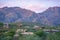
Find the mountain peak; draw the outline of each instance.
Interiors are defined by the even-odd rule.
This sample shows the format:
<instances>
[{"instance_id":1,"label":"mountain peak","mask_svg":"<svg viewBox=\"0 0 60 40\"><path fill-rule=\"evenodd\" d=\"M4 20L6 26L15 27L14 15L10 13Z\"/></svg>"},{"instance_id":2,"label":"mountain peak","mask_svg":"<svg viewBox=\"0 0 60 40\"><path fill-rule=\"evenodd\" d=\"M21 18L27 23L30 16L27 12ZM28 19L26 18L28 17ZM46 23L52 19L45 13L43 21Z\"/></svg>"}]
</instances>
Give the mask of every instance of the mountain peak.
<instances>
[{"instance_id":1,"label":"mountain peak","mask_svg":"<svg viewBox=\"0 0 60 40\"><path fill-rule=\"evenodd\" d=\"M50 7L47 9L54 10L55 10L60 8L59 6L54 6L56 7Z\"/></svg>"},{"instance_id":2,"label":"mountain peak","mask_svg":"<svg viewBox=\"0 0 60 40\"><path fill-rule=\"evenodd\" d=\"M3 7L5 8L1 8L0 11L0 22L10 23L15 22L19 22L17 21L22 22L36 22L46 25L59 25L60 23L60 7L51 7L44 11L45 12L40 13L36 13L30 10L25 9L18 7Z\"/></svg>"}]
</instances>

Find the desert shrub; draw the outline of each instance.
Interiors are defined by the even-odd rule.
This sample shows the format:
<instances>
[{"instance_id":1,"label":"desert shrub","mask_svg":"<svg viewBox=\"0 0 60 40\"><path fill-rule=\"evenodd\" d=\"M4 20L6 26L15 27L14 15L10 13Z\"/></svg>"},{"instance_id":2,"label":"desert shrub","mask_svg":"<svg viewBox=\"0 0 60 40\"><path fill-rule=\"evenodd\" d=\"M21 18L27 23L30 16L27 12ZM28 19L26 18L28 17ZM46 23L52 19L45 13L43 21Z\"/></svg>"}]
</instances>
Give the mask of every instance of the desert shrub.
<instances>
[{"instance_id":1,"label":"desert shrub","mask_svg":"<svg viewBox=\"0 0 60 40\"><path fill-rule=\"evenodd\" d=\"M21 37L20 36L19 40L40 40L40 38L36 35L25 35Z\"/></svg>"},{"instance_id":2,"label":"desert shrub","mask_svg":"<svg viewBox=\"0 0 60 40\"><path fill-rule=\"evenodd\" d=\"M53 33L48 33L46 39L47 40L60 40L60 32L57 32Z\"/></svg>"},{"instance_id":3,"label":"desert shrub","mask_svg":"<svg viewBox=\"0 0 60 40\"><path fill-rule=\"evenodd\" d=\"M9 36L13 36L15 33L15 31L13 30L11 30L9 31L3 35Z\"/></svg>"},{"instance_id":4,"label":"desert shrub","mask_svg":"<svg viewBox=\"0 0 60 40\"><path fill-rule=\"evenodd\" d=\"M58 36L60 36L60 31L58 32L54 33Z\"/></svg>"},{"instance_id":5,"label":"desert shrub","mask_svg":"<svg viewBox=\"0 0 60 40\"><path fill-rule=\"evenodd\" d=\"M0 22L0 27L3 26L3 23Z\"/></svg>"},{"instance_id":6,"label":"desert shrub","mask_svg":"<svg viewBox=\"0 0 60 40\"><path fill-rule=\"evenodd\" d=\"M40 37L44 36L45 35L43 30L40 30L34 33Z\"/></svg>"}]
</instances>

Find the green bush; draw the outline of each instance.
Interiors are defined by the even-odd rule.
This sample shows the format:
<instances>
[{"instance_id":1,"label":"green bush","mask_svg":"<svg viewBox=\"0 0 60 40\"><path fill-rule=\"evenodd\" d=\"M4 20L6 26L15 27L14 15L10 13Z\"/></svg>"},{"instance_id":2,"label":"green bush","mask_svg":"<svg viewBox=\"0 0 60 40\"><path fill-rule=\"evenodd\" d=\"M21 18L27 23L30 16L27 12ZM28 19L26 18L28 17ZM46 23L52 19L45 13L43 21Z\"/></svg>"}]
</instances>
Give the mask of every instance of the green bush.
<instances>
[{"instance_id":1,"label":"green bush","mask_svg":"<svg viewBox=\"0 0 60 40\"><path fill-rule=\"evenodd\" d=\"M4 34L7 36L12 36L16 33L15 32L14 30L11 30L6 33Z\"/></svg>"},{"instance_id":2,"label":"green bush","mask_svg":"<svg viewBox=\"0 0 60 40\"><path fill-rule=\"evenodd\" d=\"M54 33L59 36L60 36L60 31L58 32Z\"/></svg>"},{"instance_id":3,"label":"green bush","mask_svg":"<svg viewBox=\"0 0 60 40\"><path fill-rule=\"evenodd\" d=\"M3 23L0 23L0 26L3 26Z\"/></svg>"},{"instance_id":4,"label":"green bush","mask_svg":"<svg viewBox=\"0 0 60 40\"><path fill-rule=\"evenodd\" d=\"M45 35L43 30L40 30L34 33L40 37L44 36Z\"/></svg>"},{"instance_id":5,"label":"green bush","mask_svg":"<svg viewBox=\"0 0 60 40\"><path fill-rule=\"evenodd\" d=\"M19 40L40 40L40 38L36 35L25 35L21 37L19 37Z\"/></svg>"}]
</instances>

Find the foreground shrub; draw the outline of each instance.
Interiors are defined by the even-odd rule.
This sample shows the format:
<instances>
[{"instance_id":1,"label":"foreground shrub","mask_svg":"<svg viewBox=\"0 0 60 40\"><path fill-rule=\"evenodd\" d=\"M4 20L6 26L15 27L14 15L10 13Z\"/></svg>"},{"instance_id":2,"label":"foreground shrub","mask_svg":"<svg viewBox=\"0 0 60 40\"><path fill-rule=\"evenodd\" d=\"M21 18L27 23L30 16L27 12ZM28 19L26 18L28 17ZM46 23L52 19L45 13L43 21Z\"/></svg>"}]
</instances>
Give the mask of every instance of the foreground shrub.
<instances>
[{"instance_id":1,"label":"foreground shrub","mask_svg":"<svg viewBox=\"0 0 60 40\"><path fill-rule=\"evenodd\" d=\"M34 33L40 37L44 36L45 34L43 30L40 30Z\"/></svg>"}]
</instances>

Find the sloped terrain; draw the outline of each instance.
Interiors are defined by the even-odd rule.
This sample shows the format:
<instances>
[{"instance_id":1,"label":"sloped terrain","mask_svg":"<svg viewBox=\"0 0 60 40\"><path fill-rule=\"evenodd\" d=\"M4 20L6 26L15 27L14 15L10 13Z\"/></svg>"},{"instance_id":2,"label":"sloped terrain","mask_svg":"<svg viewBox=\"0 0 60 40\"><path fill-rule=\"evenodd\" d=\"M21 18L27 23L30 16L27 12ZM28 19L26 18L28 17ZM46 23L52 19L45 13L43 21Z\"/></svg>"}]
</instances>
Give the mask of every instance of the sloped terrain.
<instances>
[{"instance_id":1,"label":"sloped terrain","mask_svg":"<svg viewBox=\"0 0 60 40\"><path fill-rule=\"evenodd\" d=\"M18 7L3 7L5 8L0 8L0 22L10 23L19 22L36 22L40 23L44 25L51 25L49 26L54 25L60 25L60 7L51 7L44 11L45 12L40 13L36 13L30 10L25 9Z\"/></svg>"}]
</instances>

